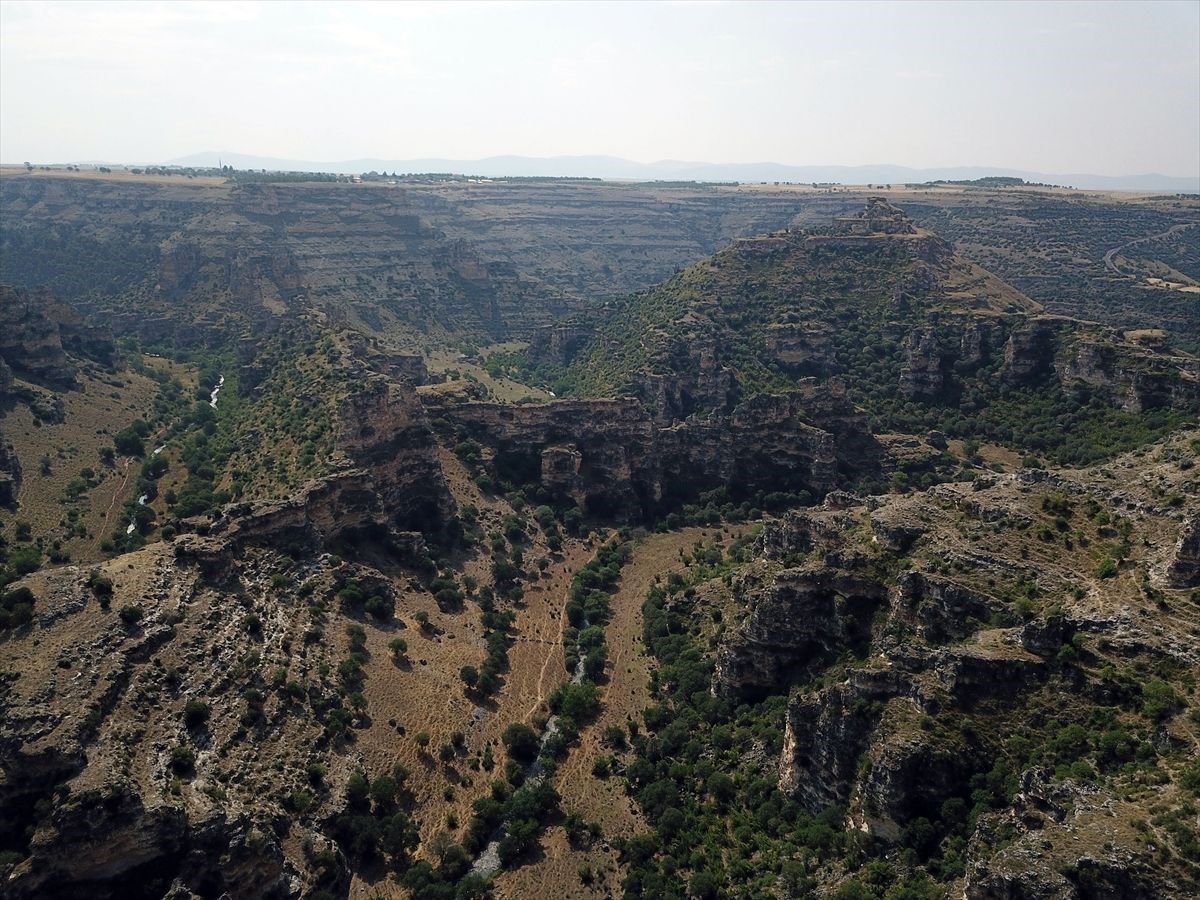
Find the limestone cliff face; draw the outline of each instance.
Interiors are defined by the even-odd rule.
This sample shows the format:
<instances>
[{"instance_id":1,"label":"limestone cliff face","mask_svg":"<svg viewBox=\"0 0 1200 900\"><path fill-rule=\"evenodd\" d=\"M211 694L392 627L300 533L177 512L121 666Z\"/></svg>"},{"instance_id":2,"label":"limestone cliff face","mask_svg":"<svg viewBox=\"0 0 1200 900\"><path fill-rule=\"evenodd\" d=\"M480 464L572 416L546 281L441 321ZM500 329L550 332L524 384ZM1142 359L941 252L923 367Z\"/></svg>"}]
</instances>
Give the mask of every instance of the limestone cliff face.
<instances>
[{"instance_id":1,"label":"limestone cliff face","mask_svg":"<svg viewBox=\"0 0 1200 900\"><path fill-rule=\"evenodd\" d=\"M245 815L228 817L220 812L190 819L182 806L163 803L148 806L130 782L118 780L104 789L81 796L55 808L48 825L36 834L29 857L9 882L13 898L75 898L86 889L91 896L109 898L142 895L150 888L167 897L173 883L231 890L242 896L294 897L301 882L294 864L284 856L278 838L267 829L256 827Z\"/></svg>"},{"instance_id":2,"label":"limestone cliff face","mask_svg":"<svg viewBox=\"0 0 1200 900\"><path fill-rule=\"evenodd\" d=\"M919 817L938 820L941 803L959 792L972 767L972 754L969 748L958 746L936 746L922 735L873 742L864 755L859 777L853 788L850 820L853 825L885 841L895 841L900 838L905 825Z\"/></svg>"},{"instance_id":3,"label":"limestone cliff face","mask_svg":"<svg viewBox=\"0 0 1200 900\"><path fill-rule=\"evenodd\" d=\"M533 332L527 352L528 358L533 365L565 365L571 361L576 353L593 335L594 328L587 323L570 321L539 326Z\"/></svg>"},{"instance_id":4,"label":"limestone cliff face","mask_svg":"<svg viewBox=\"0 0 1200 900\"><path fill-rule=\"evenodd\" d=\"M1200 408L1200 364L1194 359L1162 353L1147 347L1122 341L1117 334L1066 317L1020 314L997 317L964 313L911 329L904 339L903 360L898 387L903 396L920 401L952 401L979 371L1000 357L999 377L1011 385L1030 385L1056 381L1066 391L1083 386L1098 389L1115 405L1132 414L1159 408L1192 409Z\"/></svg>"},{"instance_id":5,"label":"limestone cliff face","mask_svg":"<svg viewBox=\"0 0 1200 900\"><path fill-rule=\"evenodd\" d=\"M111 332L105 327L93 326L71 306L60 301L47 291L27 291L0 284L0 364L4 365L6 374L0 375L0 397L10 390L14 373L28 379L47 382L57 387L69 387L75 383L78 359L88 359L110 369L118 363Z\"/></svg>"},{"instance_id":6,"label":"limestone cliff face","mask_svg":"<svg viewBox=\"0 0 1200 900\"><path fill-rule=\"evenodd\" d=\"M780 789L796 797L807 809L817 811L833 806L848 806L857 779L859 758L867 748L884 712L884 704L908 691L904 676L891 671L855 671L846 682L798 699L789 705L780 768Z\"/></svg>"},{"instance_id":7,"label":"limestone cliff face","mask_svg":"<svg viewBox=\"0 0 1200 900\"><path fill-rule=\"evenodd\" d=\"M435 532L453 513L454 507L437 458L435 438L424 409L412 385L406 382L394 382L382 375L369 378L364 388L350 395L343 403L338 415L338 446L355 466L369 472L377 505L387 522L404 529Z\"/></svg>"},{"instance_id":8,"label":"limestone cliff face","mask_svg":"<svg viewBox=\"0 0 1200 900\"><path fill-rule=\"evenodd\" d=\"M1091 784L1057 780L1048 770L1036 768L1023 773L1012 808L984 818L968 844L969 863L962 892L965 900L1018 900L1035 897L1050 900L1073 900L1080 897L1106 897L1137 900L1190 895L1195 891L1172 879L1154 857L1154 844L1142 838L1132 825L1141 817L1135 805L1114 799L1110 793Z\"/></svg>"},{"instance_id":9,"label":"limestone cliff face","mask_svg":"<svg viewBox=\"0 0 1200 900\"><path fill-rule=\"evenodd\" d=\"M26 377L62 385L71 385L75 379L75 368L64 351L60 331L50 312L51 299L47 293L33 293L0 286L0 356L12 370Z\"/></svg>"},{"instance_id":10,"label":"limestone cliff face","mask_svg":"<svg viewBox=\"0 0 1200 900\"><path fill-rule=\"evenodd\" d=\"M944 391L946 384L942 354L935 334L932 329L918 328L909 333L905 349L905 360L900 379L900 390L903 395L910 398L918 397L929 399L939 397Z\"/></svg>"},{"instance_id":11,"label":"limestone cliff face","mask_svg":"<svg viewBox=\"0 0 1200 900\"><path fill-rule=\"evenodd\" d=\"M1065 390L1082 386L1104 389L1111 397L1113 402L1127 412L1136 413L1158 408L1195 409L1200 402L1200 365L1193 359L1162 354L1140 345L1123 342L1116 335L1075 320L1059 317L1041 316L1029 320L1012 331L1004 348L1003 379L1014 384L1026 384L1049 377L1056 379Z\"/></svg>"},{"instance_id":12,"label":"limestone cliff face","mask_svg":"<svg viewBox=\"0 0 1200 900\"><path fill-rule=\"evenodd\" d=\"M279 545L294 541L324 543L344 534L370 528L400 544L413 540L410 533L435 534L451 519L456 509L440 467L435 438L413 385L381 375L364 375L362 387L343 399L337 413L335 471L310 481L286 496L252 503L236 503L226 506L211 528L211 539L192 536L180 543L181 552L201 558L220 557L231 541L236 544Z\"/></svg>"},{"instance_id":13,"label":"limestone cliff face","mask_svg":"<svg viewBox=\"0 0 1200 900\"><path fill-rule=\"evenodd\" d=\"M847 401L844 390L814 383L786 395L761 395L735 407L727 416L662 423L659 416L634 399L554 402L514 406L491 403L439 403L431 398L433 418L445 428L468 433L489 449L489 464L496 478L522 484L534 481L596 513L640 517L714 487L727 486L736 493L802 489L821 495L837 486L842 471L864 471L877 464L878 448L866 425L865 417Z\"/></svg>"},{"instance_id":14,"label":"limestone cliff face","mask_svg":"<svg viewBox=\"0 0 1200 900\"><path fill-rule=\"evenodd\" d=\"M942 643L963 638L977 630L979 625L1001 612L1003 605L995 599L945 578L927 573L909 572L899 578L899 599L902 606L911 616L923 638L931 643Z\"/></svg>"},{"instance_id":15,"label":"limestone cliff face","mask_svg":"<svg viewBox=\"0 0 1200 900\"><path fill-rule=\"evenodd\" d=\"M732 371L718 361L718 347L711 334L690 331L685 335L671 338L664 353L667 372L634 372L629 379L624 392L638 398L654 415L656 422L666 425L706 411L728 414L736 403L738 395L737 383Z\"/></svg>"},{"instance_id":16,"label":"limestone cliff face","mask_svg":"<svg viewBox=\"0 0 1200 900\"><path fill-rule=\"evenodd\" d=\"M1071 320L1058 317L1037 317L1014 329L1010 334L1003 351L1004 361L1001 373L1003 378L1010 383L1022 385L1052 373L1059 333L1071 327Z\"/></svg>"},{"instance_id":17,"label":"limestone cliff face","mask_svg":"<svg viewBox=\"0 0 1200 900\"><path fill-rule=\"evenodd\" d=\"M740 576L733 585L733 594L745 608L745 619L727 632L718 650L714 678L714 690L723 695L738 696L782 689L816 660L825 660L850 647L863 644L869 638L871 614L887 599L887 588L876 580L817 569L786 569L776 573L753 572Z\"/></svg>"},{"instance_id":18,"label":"limestone cliff face","mask_svg":"<svg viewBox=\"0 0 1200 900\"><path fill-rule=\"evenodd\" d=\"M1142 347L1084 336L1071 342L1060 351L1056 365L1057 375L1065 388L1082 384L1109 390L1123 410L1133 413L1162 408L1185 408L1200 402L1200 362L1180 357L1171 357L1149 351Z\"/></svg>"},{"instance_id":19,"label":"limestone cliff face","mask_svg":"<svg viewBox=\"0 0 1200 900\"><path fill-rule=\"evenodd\" d=\"M777 363L787 372L800 375L826 377L836 374L839 370L833 338L832 328L819 323L776 323L767 328L765 339L767 347Z\"/></svg>"}]
</instances>

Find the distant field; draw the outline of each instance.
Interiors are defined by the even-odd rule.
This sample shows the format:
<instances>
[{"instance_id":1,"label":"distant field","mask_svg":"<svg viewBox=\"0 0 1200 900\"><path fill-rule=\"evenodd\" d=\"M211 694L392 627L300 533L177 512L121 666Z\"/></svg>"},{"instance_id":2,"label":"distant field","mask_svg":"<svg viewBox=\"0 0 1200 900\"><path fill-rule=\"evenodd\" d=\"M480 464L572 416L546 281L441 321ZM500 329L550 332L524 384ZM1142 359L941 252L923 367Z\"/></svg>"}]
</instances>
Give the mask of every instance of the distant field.
<instances>
[{"instance_id":1,"label":"distant field","mask_svg":"<svg viewBox=\"0 0 1200 900\"><path fill-rule=\"evenodd\" d=\"M89 169L78 171L55 169L49 170L35 169L31 172L20 166L0 166L0 178L39 178L46 177L79 180L98 180L120 182L133 182L167 184L176 184L182 182L217 186L225 184L228 179L218 176L199 176L135 174L129 171L117 170L110 172L101 172Z\"/></svg>"}]
</instances>

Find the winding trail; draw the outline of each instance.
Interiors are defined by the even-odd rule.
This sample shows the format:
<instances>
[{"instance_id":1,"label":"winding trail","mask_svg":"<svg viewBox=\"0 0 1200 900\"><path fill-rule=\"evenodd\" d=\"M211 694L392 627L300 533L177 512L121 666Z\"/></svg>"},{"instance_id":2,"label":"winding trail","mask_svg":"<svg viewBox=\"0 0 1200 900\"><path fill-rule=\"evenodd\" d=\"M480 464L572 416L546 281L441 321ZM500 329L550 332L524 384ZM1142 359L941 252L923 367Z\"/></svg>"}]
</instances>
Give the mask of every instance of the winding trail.
<instances>
[{"instance_id":1,"label":"winding trail","mask_svg":"<svg viewBox=\"0 0 1200 900\"><path fill-rule=\"evenodd\" d=\"M1121 271L1115 262L1115 257L1128 248L1138 245L1169 237L1189 228L1195 227L1200 224L1196 222L1179 223L1160 233L1136 239L1106 251L1103 258L1106 269L1120 277L1131 278L1136 278L1136 276L1128 275Z\"/></svg>"},{"instance_id":2,"label":"winding trail","mask_svg":"<svg viewBox=\"0 0 1200 900\"><path fill-rule=\"evenodd\" d=\"M113 508L117 500L122 494L127 485L129 477L129 469L132 459L126 456L124 463L123 472L124 477L120 486L115 490L108 506L105 512L103 524L102 528L98 530L96 539L92 548L98 548L100 543L108 529L109 523Z\"/></svg>"},{"instance_id":3,"label":"winding trail","mask_svg":"<svg viewBox=\"0 0 1200 900\"><path fill-rule=\"evenodd\" d=\"M528 722L545 700L545 678L556 649L562 645L567 621L566 608L570 595L569 590L564 594L558 615L559 624L556 642L549 644L549 648L543 662L540 670L535 701L522 719L523 722ZM614 533L610 532L603 539L598 546L596 552L589 558L588 562L594 560L600 548L604 546L612 537Z\"/></svg>"}]
</instances>

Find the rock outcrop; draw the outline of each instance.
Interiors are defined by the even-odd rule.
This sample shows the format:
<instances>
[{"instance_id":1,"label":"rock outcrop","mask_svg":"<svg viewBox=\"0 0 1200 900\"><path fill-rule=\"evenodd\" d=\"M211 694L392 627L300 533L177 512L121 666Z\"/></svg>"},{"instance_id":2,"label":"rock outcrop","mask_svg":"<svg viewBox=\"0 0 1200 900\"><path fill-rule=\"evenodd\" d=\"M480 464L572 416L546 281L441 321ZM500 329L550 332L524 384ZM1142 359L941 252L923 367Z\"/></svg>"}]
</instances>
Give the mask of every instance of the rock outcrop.
<instances>
[{"instance_id":1,"label":"rock outcrop","mask_svg":"<svg viewBox=\"0 0 1200 900\"><path fill-rule=\"evenodd\" d=\"M1166 570L1166 581L1170 587L1187 588L1200 586L1200 517L1192 517L1184 526L1176 543Z\"/></svg>"},{"instance_id":2,"label":"rock outcrop","mask_svg":"<svg viewBox=\"0 0 1200 900\"><path fill-rule=\"evenodd\" d=\"M745 610L745 619L727 631L718 649L714 677L714 690L722 695L741 696L780 691L816 662L829 660L845 650L862 646L869 640L871 617L887 599L888 589L876 580L820 570L786 569L770 575L755 571L737 577L731 590Z\"/></svg>"},{"instance_id":3,"label":"rock outcrop","mask_svg":"<svg viewBox=\"0 0 1200 900\"><path fill-rule=\"evenodd\" d=\"M2 432L0 432L0 506L14 506L17 502L22 479L22 469L18 458L12 444L5 440Z\"/></svg>"},{"instance_id":4,"label":"rock outcrop","mask_svg":"<svg viewBox=\"0 0 1200 900\"><path fill-rule=\"evenodd\" d=\"M656 513L695 496L698 492L724 486L737 495L750 496L759 491L803 490L820 495L836 487L842 472L871 471L878 463L878 448L861 413L850 404L841 385L810 383L784 395L761 395L735 407L728 415L664 424L636 399L561 401L514 406L492 403L441 403L427 396L434 421L457 433L469 434L488 449L488 466L496 479L517 484L539 482L558 496L567 497L593 513L638 517Z\"/></svg>"},{"instance_id":5,"label":"rock outcrop","mask_svg":"<svg viewBox=\"0 0 1200 900\"><path fill-rule=\"evenodd\" d=\"M909 572L899 578L899 597L902 605L913 617L923 638L931 643L940 644L966 637L1003 610L1002 604L994 598L957 584L946 578L927 573Z\"/></svg>"},{"instance_id":6,"label":"rock outcrop","mask_svg":"<svg viewBox=\"0 0 1200 900\"><path fill-rule=\"evenodd\" d=\"M776 323L767 328L765 339L767 348L777 362L784 370L797 375L827 377L838 373L838 367L832 329L819 323Z\"/></svg>"},{"instance_id":7,"label":"rock outcrop","mask_svg":"<svg viewBox=\"0 0 1200 900\"><path fill-rule=\"evenodd\" d=\"M798 699L788 706L779 777L780 789L793 796L806 808L815 812L834 806L848 806L859 772L859 760L871 741L888 702L908 691L905 677L893 671L858 670L847 681Z\"/></svg>"},{"instance_id":8,"label":"rock outcrop","mask_svg":"<svg viewBox=\"0 0 1200 900\"><path fill-rule=\"evenodd\" d=\"M1082 385L1102 389L1110 393L1121 408L1130 413L1137 413L1160 408L1186 408L1200 403L1200 361L1153 352L1138 345L1117 342L1084 335L1065 344L1056 360L1056 372L1064 388L1073 388Z\"/></svg>"},{"instance_id":9,"label":"rock outcrop","mask_svg":"<svg viewBox=\"0 0 1200 900\"><path fill-rule=\"evenodd\" d=\"M569 321L539 326L533 332L527 352L527 357L532 365L566 365L572 360L577 352L590 340L594 333L594 329L589 323Z\"/></svg>"},{"instance_id":10,"label":"rock outcrop","mask_svg":"<svg viewBox=\"0 0 1200 900\"><path fill-rule=\"evenodd\" d=\"M1181 883L1172 880L1152 856L1153 848L1133 826L1137 808L1116 800L1092 785L1060 781L1041 768L1024 772L1011 809L983 818L969 841L968 856L970 860L963 890L965 900L1017 900L1034 897L1050 900L1075 900L1082 897L1127 898L1137 900L1187 895L1191 892Z\"/></svg>"},{"instance_id":11,"label":"rock outcrop","mask_svg":"<svg viewBox=\"0 0 1200 900\"><path fill-rule=\"evenodd\" d=\"M943 370L943 360L936 336L932 329L919 328L910 332L906 341L904 364L901 372L899 388L902 394L910 398L932 399L941 396L946 386L946 376Z\"/></svg>"},{"instance_id":12,"label":"rock outcrop","mask_svg":"<svg viewBox=\"0 0 1200 900\"><path fill-rule=\"evenodd\" d=\"M282 898L300 897L304 883L294 865L284 856L277 837L267 828L257 827L246 818L227 819L222 813L191 821L182 805L162 804L149 808L131 784L119 780L101 790L86 792L55 808L46 827L35 835L29 858L10 876L7 895L16 898L74 898L85 892L91 897L116 899L133 896L168 896L172 888L188 891L184 896L232 891L237 895Z\"/></svg>"},{"instance_id":13,"label":"rock outcrop","mask_svg":"<svg viewBox=\"0 0 1200 900\"><path fill-rule=\"evenodd\" d=\"M117 364L116 348L109 329L90 325L74 308L58 300L47 291L28 291L0 284L0 364L5 368L0 374L0 398L11 392L14 374L26 379L47 383L57 388L69 388L75 384L78 360L87 359L109 369Z\"/></svg>"},{"instance_id":14,"label":"rock outcrop","mask_svg":"<svg viewBox=\"0 0 1200 900\"><path fill-rule=\"evenodd\" d=\"M411 382L394 382L382 375L368 378L364 386L344 400L338 413L337 428L337 446L356 467L369 471L377 507L389 523L402 529L432 532L441 527L454 512L454 504L445 482L437 456L436 440L424 408Z\"/></svg>"}]
</instances>

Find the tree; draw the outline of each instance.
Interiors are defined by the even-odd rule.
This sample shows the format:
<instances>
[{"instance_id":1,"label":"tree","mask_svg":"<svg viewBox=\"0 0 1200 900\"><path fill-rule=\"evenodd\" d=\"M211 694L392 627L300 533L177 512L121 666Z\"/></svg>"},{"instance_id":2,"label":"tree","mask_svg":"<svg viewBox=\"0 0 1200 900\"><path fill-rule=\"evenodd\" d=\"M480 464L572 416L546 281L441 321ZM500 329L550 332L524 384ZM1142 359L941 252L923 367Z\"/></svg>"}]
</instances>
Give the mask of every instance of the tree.
<instances>
[{"instance_id":1,"label":"tree","mask_svg":"<svg viewBox=\"0 0 1200 900\"><path fill-rule=\"evenodd\" d=\"M399 788L395 780L390 775L381 775L372 781L370 787L370 795L377 808L390 808L394 801Z\"/></svg>"},{"instance_id":2,"label":"tree","mask_svg":"<svg viewBox=\"0 0 1200 900\"><path fill-rule=\"evenodd\" d=\"M501 840L497 849L500 860L503 865L509 866L531 849L536 842L540 829L538 822L530 819L520 819L509 823L504 836Z\"/></svg>"},{"instance_id":3,"label":"tree","mask_svg":"<svg viewBox=\"0 0 1200 900\"><path fill-rule=\"evenodd\" d=\"M535 732L526 725L519 723L513 723L506 728L502 735L502 741L510 757L527 762L531 761L536 757L539 747L539 741Z\"/></svg>"},{"instance_id":4,"label":"tree","mask_svg":"<svg viewBox=\"0 0 1200 900\"><path fill-rule=\"evenodd\" d=\"M355 771L349 777L346 787L346 794L347 802L352 806L361 807L366 805L370 792L371 786L363 771Z\"/></svg>"},{"instance_id":5,"label":"tree","mask_svg":"<svg viewBox=\"0 0 1200 900\"><path fill-rule=\"evenodd\" d=\"M460 671L460 677L468 689L472 689L477 686L479 678L478 670L473 665L464 665Z\"/></svg>"}]
</instances>

